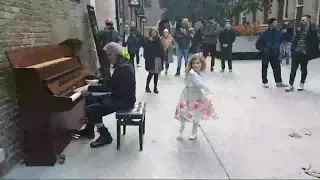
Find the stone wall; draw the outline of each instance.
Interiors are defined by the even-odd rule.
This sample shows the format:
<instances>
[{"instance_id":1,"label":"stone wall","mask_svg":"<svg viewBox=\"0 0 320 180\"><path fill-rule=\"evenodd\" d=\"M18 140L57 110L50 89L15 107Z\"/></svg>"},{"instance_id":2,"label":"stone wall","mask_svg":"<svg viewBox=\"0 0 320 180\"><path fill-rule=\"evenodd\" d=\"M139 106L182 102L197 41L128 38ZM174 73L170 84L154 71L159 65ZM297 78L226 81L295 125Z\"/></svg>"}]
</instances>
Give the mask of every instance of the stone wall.
<instances>
[{"instance_id":1,"label":"stone wall","mask_svg":"<svg viewBox=\"0 0 320 180\"><path fill-rule=\"evenodd\" d=\"M88 69L91 74L95 72L96 53L93 48L93 42L85 5L90 3L90 0L81 0L79 4L76 0L0 0L0 77L0 148L4 148L6 155L5 161L0 165L1 175L5 174L8 170L22 158L22 133L18 126L19 118L19 109L16 104L14 84L14 80L9 63L5 56L4 51L7 48L22 46L54 43L58 43L68 38L77 38L84 41L82 49L80 53L82 62Z\"/></svg>"}]
</instances>

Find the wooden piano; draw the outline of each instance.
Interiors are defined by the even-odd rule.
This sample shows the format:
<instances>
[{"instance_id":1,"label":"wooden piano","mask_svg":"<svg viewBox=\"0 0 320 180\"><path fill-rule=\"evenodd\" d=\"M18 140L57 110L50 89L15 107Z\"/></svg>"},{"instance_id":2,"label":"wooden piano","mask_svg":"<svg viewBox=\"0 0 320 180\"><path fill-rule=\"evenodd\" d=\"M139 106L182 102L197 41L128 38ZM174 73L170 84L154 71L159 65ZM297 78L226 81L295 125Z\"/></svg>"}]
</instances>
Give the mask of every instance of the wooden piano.
<instances>
[{"instance_id":1,"label":"wooden piano","mask_svg":"<svg viewBox=\"0 0 320 180\"><path fill-rule=\"evenodd\" d=\"M24 47L12 50L7 50L6 55L15 71L16 86L20 116L21 127L23 131L24 141L24 159L27 166L53 166L56 162L57 158L69 143L75 130L80 129L84 122L83 117L85 117L84 108L84 98L73 90L81 86L85 85L85 80L89 75L82 65L76 53L81 47L82 41L75 39L69 39L57 45L48 45L28 47Z\"/></svg>"}]
</instances>

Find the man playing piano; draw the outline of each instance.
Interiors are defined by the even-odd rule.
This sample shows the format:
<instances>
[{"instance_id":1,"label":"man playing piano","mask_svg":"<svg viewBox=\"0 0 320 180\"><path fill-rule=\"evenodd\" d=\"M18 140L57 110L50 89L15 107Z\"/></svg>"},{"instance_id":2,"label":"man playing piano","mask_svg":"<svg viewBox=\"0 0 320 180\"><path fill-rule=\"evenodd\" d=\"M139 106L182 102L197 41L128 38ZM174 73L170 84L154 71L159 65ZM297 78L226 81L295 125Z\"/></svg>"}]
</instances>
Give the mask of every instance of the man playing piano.
<instances>
[{"instance_id":1,"label":"man playing piano","mask_svg":"<svg viewBox=\"0 0 320 180\"><path fill-rule=\"evenodd\" d=\"M92 139L94 138L94 126L96 126L100 135L98 139L90 144L90 148L95 148L103 146L107 144L111 144L113 140L111 135L108 130L104 125L102 121L102 117L109 114L119 110L128 110L132 108L136 100L135 91L136 93L136 85L134 72L133 67L126 58L122 56L122 46L114 42L110 42L102 49L106 52L106 57L105 61L109 63L102 63L105 64L110 64L110 67L102 66L101 69L102 79L99 84L94 81L85 86L79 88L74 91L83 93L88 92L110 92L111 94L100 95L93 97L92 94L87 97L86 115L88 119L88 122L85 129L81 130L79 133L80 136L85 137Z\"/></svg>"}]
</instances>

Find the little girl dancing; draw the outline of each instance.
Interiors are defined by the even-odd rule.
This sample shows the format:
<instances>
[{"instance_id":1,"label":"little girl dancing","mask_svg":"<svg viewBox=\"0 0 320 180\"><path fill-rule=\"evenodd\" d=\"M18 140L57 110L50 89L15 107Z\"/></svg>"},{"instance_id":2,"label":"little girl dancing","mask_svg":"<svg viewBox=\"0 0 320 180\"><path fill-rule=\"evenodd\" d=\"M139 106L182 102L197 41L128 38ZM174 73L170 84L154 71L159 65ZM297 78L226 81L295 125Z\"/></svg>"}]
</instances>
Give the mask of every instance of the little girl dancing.
<instances>
[{"instance_id":1,"label":"little girl dancing","mask_svg":"<svg viewBox=\"0 0 320 180\"><path fill-rule=\"evenodd\" d=\"M181 139L183 132L185 128L185 122L193 122L192 135L188 138L193 141L197 135L197 129L199 125L200 120L217 119L217 117L214 106L213 106L211 98L210 99L212 93L210 91L204 84L200 73L206 69L205 59L199 54L194 54L191 58L188 64L186 78L186 86L182 92L181 97L176 108L175 115L175 119L180 121L181 125L177 139Z\"/></svg>"}]
</instances>

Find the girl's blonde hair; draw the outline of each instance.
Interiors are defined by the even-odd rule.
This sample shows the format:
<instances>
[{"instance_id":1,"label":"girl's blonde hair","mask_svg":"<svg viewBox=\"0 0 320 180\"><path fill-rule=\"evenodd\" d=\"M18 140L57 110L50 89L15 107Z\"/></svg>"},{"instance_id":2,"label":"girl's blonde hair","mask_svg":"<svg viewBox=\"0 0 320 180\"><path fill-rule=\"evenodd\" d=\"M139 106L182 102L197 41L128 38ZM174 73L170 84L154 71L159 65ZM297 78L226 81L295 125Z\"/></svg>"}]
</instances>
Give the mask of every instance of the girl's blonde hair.
<instances>
[{"instance_id":1,"label":"girl's blonde hair","mask_svg":"<svg viewBox=\"0 0 320 180\"><path fill-rule=\"evenodd\" d=\"M155 31L157 35L156 36L156 37L160 37L160 35L156 27L152 27L149 31L148 33L148 37L151 37L152 33L152 31Z\"/></svg>"},{"instance_id":2,"label":"girl's blonde hair","mask_svg":"<svg viewBox=\"0 0 320 180\"><path fill-rule=\"evenodd\" d=\"M199 60L201 64L201 68L200 71L203 72L206 70L206 64L204 56L202 56L199 52L198 54L194 54L190 59L188 63L186 73L188 74L192 68L192 65L194 61Z\"/></svg>"}]
</instances>

